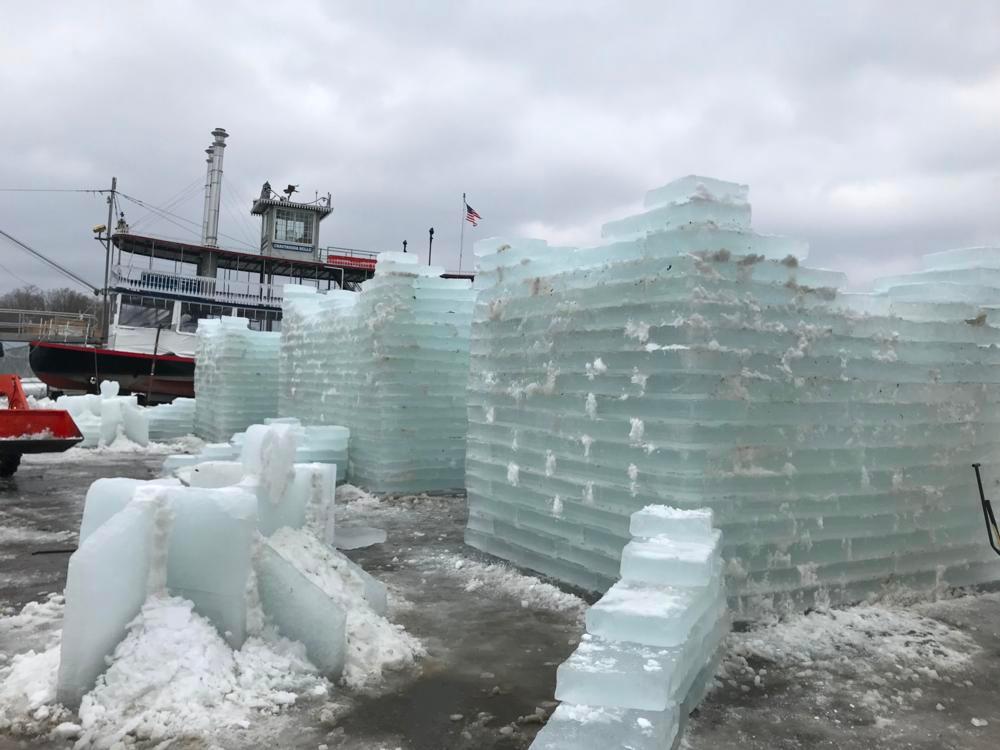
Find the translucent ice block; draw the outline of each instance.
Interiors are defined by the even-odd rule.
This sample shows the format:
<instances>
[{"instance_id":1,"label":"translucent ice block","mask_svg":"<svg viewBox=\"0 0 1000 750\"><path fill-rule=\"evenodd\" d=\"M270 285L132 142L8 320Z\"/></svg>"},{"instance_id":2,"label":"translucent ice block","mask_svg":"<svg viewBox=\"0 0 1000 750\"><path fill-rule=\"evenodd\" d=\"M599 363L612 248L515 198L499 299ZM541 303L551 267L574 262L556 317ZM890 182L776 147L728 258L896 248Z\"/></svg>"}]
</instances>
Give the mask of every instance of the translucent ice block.
<instances>
[{"instance_id":1,"label":"translucent ice block","mask_svg":"<svg viewBox=\"0 0 1000 750\"><path fill-rule=\"evenodd\" d=\"M252 550L256 529L257 499L244 489L233 487L218 489L179 488L170 490L166 494L173 517L167 549L167 587L172 594L186 598L193 602L196 611L211 621L231 646L239 649L246 636L246 588L251 569Z\"/></svg>"},{"instance_id":2,"label":"translucent ice block","mask_svg":"<svg viewBox=\"0 0 1000 750\"><path fill-rule=\"evenodd\" d=\"M261 547L255 563L259 593L265 615L272 619L284 636L303 643L310 660L329 678L336 679L343 670L346 646L346 611L265 543Z\"/></svg>"},{"instance_id":3,"label":"translucent ice block","mask_svg":"<svg viewBox=\"0 0 1000 750\"><path fill-rule=\"evenodd\" d=\"M630 533L635 537L645 537L668 536L681 540L709 540L713 534L713 511L709 508L687 510L674 508L663 505L650 505L630 515Z\"/></svg>"},{"instance_id":4,"label":"translucent ice block","mask_svg":"<svg viewBox=\"0 0 1000 750\"><path fill-rule=\"evenodd\" d=\"M678 719L676 707L672 706L663 711L642 711L626 709L563 703L552 714L531 745L532 750L610 750L618 748L632 750L661 750L671 747L677 732Z\"/></svg>"},{"instance_id":5,"label":"translucent ice block","mask_svg":"<svg viewBox=\"0 0 1000 750\"><path fill-rule=\"evenodd\" d=\"M660 585L687 586L706 586L717 571L720 552L721 531L714 530L707 541L692 541L675 539L666 535L645 539L635 539L627 544L622 552L621 575L624 580L642 582Z\"/></svg>"},{"instance_id":6,"label":"translucent ice block","mask_svg":"<svg viewBox=\"0 0 1000 750\"><path fill-rule=\"evenodd\" d=\"M723 594L714 586L700 588L659 586L635 582L619 581L610 588L601 599L586 612L587 632L607 639L629 641L659 646L676 646L687 639L694 625L704 612L717 605Z\"/></svg>"},{"instance_id":7,"label":"translucent ice block","mask_svg":"<svg viewBox=\"0 0 1000 750\"><path fill-rule=\"evenodd\" d=\"M338 549L349 550L358 549L384 543L387 538L386 530L373 527L353 525L346 526L342 524L337 527L335 538L335 545Z\"/></svg>"},{"instance_id":8,"label":"translucent ice block","mask_svg":"<svg viewBox=\"0 0 1000 750\"><path fill-rule=\"evenodd\" d=\"M105 657L109 655L124 636L128 623L138 614L147 595L154 532L159 508L154 502L133 502L95 529L69 559L65 592L66 602L63 623L57 689L58 702L69 707L76 707L106 667Z\"/></svg>"},{"instance_id":9,"label":"translucent ice block","mask_svg":"<svg viewBox=\"0 0 1000 750\"><path fill-rule=\"evenodd\" d=\"M84 508L79 535L79 541L81 545L105 522L123 509L132 499L137 489L144 486L179 486L181 482L172 478L145 480L117 477L98 479L92 483L86 494Z\"/></svg>"}]
</instances>

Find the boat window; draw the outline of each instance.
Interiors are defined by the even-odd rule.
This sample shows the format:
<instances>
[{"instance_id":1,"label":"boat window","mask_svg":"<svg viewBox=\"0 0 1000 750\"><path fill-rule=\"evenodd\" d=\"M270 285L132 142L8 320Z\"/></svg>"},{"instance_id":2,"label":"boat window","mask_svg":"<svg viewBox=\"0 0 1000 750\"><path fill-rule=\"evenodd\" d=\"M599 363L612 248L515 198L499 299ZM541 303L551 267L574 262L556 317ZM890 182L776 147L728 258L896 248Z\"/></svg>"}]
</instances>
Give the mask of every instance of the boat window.
<instances>
[{"instance_id":1,"label":"boat window","mask_svg":"<svg viewBox=\"0 0 1000 750\"><path fill-rule=\"evenodd\" d=\"M181 309L179 330L182 332L196 332L199 320L210 318L219 318L229 314L230 308L224 306L190 302L181 302Z\"/></svg>"},{"instance_id":2,"label":"boat window","mask_svg":"<svg viewBox=\"0 0 1000 750\"><path fill-rule=\"evenodd\" d=\"M307 211L285 208L276 208L274 240L280 242L287 242L312 245L313 240L313 214Z\"/></svg>"},{"instance_id":3,"label":"boat window","mask_svg":"<svg viewBox=\"0 0 1000 750\"><path fill-rule=\"evenodd\" d=\"M119 325L139 327L158 328L170 328L172 314L173 300L132 295L122 295L120 312L118 321Z\"/></svg>"}]
</instances>

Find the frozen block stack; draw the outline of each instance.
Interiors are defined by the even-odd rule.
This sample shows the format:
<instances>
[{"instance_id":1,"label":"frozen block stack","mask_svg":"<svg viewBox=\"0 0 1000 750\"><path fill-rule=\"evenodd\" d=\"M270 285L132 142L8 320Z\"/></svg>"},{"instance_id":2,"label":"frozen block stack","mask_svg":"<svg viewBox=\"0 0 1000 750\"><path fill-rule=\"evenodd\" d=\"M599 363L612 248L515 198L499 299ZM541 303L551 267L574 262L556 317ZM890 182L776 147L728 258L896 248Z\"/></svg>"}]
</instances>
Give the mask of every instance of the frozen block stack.
<instances>
[{"instance_id":1,"label":"frozen block stack","mask_svg":"<svg viewBox=\"0 0 1000 750\"><path fill-rule=\"evenodd\" d=\"M492 240L476 243L478 293L471 342L467 476L469 514L466 541L480 549L588 589L605 590L617 577L631 513L649 504L712 509L724 537L725 575L734 604L771 604L776 597L801 610L818 598L839 601L860 599L890 580L918 588L972 583L1000 578L1000 564L984 541L972 463L996 464L1000 456L1000 333L984 307L957 308L943 285L956 282L961 264L985 262L983 252L930 259L929 286L913 293L928 302L903 304L907 288L897 279L883 295L842 295L843 274L802 266L807 247L799 242L752 232L746 186L693 176L648 193L643 214L604 226L605 244L583 249L554 248L536 240ZM989 294L956 292L982 306Z\"/></svg>"},{"instance_id":2,"label":"frozen block stack","mask_svg":"<svg viewBox=\"0 0 1000 750\"><path fill-rule=\"evenodd\" d=\"M163 473L169 475L178 469L216 461L236 461L243 454L247 433L270 425L289 424L296 436L295 463L319 463L335 465L338 483L345 480L350 432L347 428L335 425L303 425L295 418L265 419L263 425L251 425L246 431L234 434L230 443L206 443L197 454L181 454L168 456L163 465Z\"/></svg>"},{"instance_id":3,"label":"frozen block stack","mask_svg":"<svg viewBox=\"0 0 1000 750\"><path fill-rule=\"evenodd\" d=\"M177 398L170 403L160 404L146 409L148 424L149 439L158 442L172 441L185 436L194 434L196 403L194 398Z\"/></svg>"},{"instance_id":4,"label":"frozen block stack","mask_svg":"<svg viewBox=\"0 0 1000 750\"><path fill-rule=\"evenodd\" d=\"M466 424L465 391L468 373L468 345L474 294L467 280L441 278L442 269L419 265L415 256L387 252L380 255L374 277L363 284L361 294L334 290L324 295L303 287L285 287L281 353L280 414L300 419L305 425L343 425L351 431L348 477L351 482L377 492L408 492L453 489L463 486Z\"/></svg>"},{"instance_id":5,"label":"frozen block stack","mask_svg":"<svg viewBox=\"0 0 1000 750\"><path fill-rule=\"evenodd\" d=\"M587 613L587 631L576 650L557 670L556 698L563 702L531 746L537 750L578 750L628 747L638 749L670 748L686 716L700 701L717 664L716 655L730 624L721 574L720 532L712 527L712 512L706 509L684 511L663 506L650 506L632 515L631 531L635 538L627 545L622 555L621 578Z\"/></svg>"},{"instance_id":6,"label":"frozen block stack","mask_svg":"<svg viewBox=\"0 0 1000 750\"><path fill-rule=\"evenodd\" d=\"M204 319L199 322L196 351L195 388L195 431L198 436L211 441L226 441L248 426L277 415L279 333L255 331L248 329L249 320L242 318L224 317L220 319Z\"/></svg>"},{"instance_id":7,"label":"frozen block stack","mask_svg":"<svg viewBox=\"0 0 1000 750\"><path fill-rule=\"evenodd\" d=\"M119 396L119 383L112 381L102 381L99 387L100 393L61 397L55 400L55 407L69 412L84 438L79 446L84 448L107 446L122 438L143 446L149 442L147 410L139 406L135 395Z\"/></svg>"}]
</instances>

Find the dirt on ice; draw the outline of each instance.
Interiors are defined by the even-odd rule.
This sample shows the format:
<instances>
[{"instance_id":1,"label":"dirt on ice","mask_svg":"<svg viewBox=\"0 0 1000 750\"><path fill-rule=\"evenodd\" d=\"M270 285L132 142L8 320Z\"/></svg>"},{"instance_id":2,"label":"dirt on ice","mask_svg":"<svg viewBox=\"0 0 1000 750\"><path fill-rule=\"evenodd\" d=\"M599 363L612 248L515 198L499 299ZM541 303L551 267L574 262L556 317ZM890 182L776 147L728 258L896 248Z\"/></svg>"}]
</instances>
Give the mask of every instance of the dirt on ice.
<instances>
[{"instance_id":1,"label":"dirt on ice","mask_svg":"<svg viewBox=\"0 0 1000 750\"><path fill-rule=\"evenodd\" d=\"M461 497L376 498L348 490L339 495L338 523L376 526L389 532L387 543L347 553L390 587L390 616L421 641L427 653L416 670L392 673L380 684L360 690L338 687L322 700L305 694L284 711L259 715L249 726L203 736L182 736L168 745L173 750L257 748L261 747L342 750L514 750L527 748L553 703L556 666L573 651L583 628L584 595L515 570L464 546L465 506ZM919 605L894 599L764 623L731 635L717 685L689 723L682 745L691 750L734 748L948 748L973 750L1000 747L1000 595L981 594ZM10 617L24 605L63 589L68 553L75 545L84 495L91 481L102 476L152 477L163 459L159 456L77 453L60 462L27 462L12 480L0 482L0 613ZM0 663L44 639L47 633L0 629ZM71 748L73 741L0 735L0 750L27 747ZM41 617L40 630L54 625Z\"/></svg>"}]
</instances>

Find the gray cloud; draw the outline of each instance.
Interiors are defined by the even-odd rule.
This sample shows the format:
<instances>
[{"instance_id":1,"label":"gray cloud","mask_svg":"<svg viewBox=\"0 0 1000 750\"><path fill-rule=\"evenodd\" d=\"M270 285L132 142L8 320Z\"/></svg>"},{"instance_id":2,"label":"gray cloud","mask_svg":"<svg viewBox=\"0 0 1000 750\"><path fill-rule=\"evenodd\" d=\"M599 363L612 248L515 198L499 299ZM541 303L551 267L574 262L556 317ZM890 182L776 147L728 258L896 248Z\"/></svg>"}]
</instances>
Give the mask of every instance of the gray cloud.
<instances>
[{"instance_id":1,"label":"gray cloud","mask_svg":"<svg viewBox=\"0 0 1000 750\"><path fill-rule=\"evenodd\" d=\"M0 34L0 187L104 187L115 173L125 193L159 204L202 176L209 130L220 125L229 129L222 231L250 243L257 232L246 202L264 180L299 183L305 193L333 191L336 211L322 226L326 243L370 248L425 247L427 227L436 227L435 259L456 266L462 191L486 220L465 241L492 234L535 233L561 243L595 241L600 222L638 207L644 190L690 172L749 182L758 229L803 237L814 245L810 263L845 270L858 282L915 266L924 251L1000 241L1000 44L1000 6L990 0L956 3L646 2L348 2L136 4L115 0L99 13L79 2L8 7ZM105 218L101 197L84 194L0 193L0 226L98 282L104 260L88 229ZM9 245L0 246L0 290L28 281L51 287L62 281ZM201 202L196 190L177 212L199 222ZM148 230L183 237L178 226L149 222ZM143 212L125 204L133 222Z\"/></svg>"}]
</instances>

